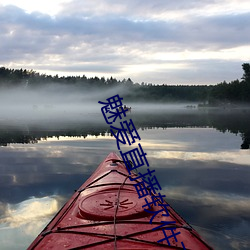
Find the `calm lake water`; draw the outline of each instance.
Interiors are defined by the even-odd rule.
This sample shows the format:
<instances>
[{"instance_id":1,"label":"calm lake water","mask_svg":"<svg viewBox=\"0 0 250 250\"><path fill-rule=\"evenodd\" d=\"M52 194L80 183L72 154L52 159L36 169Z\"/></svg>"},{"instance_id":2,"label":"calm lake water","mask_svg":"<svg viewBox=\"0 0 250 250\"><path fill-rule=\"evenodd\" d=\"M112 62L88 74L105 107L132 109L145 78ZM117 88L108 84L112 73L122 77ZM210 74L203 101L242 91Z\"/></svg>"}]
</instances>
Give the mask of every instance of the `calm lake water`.
<instances>
[{"instance_id":1,"label":"calm lake water","mask_svg":"<svg viewBox=\"0 0 250 250\"><path fill-rule=\"evenodd\" d=\"M250 110L200 110L196 108L188 109L183 106L136 107L127 118L132 119L141 138L141 144L149 162L151 169L155 169L157 177L168 202L216 249L250 249L250 152L249 148L250 134ZM29 117L5 117L0 119L0 237L1 249L25 249L73 193L92 173L104 158L112 151L118 152L115 138L111 136L100 109L93 112L77 113L65 110L59 115L53 115L54 110L43 114L43 108L33 107L39 115ZM122 146L124 150L132 147Z\"/></svg>"}]
</instances>

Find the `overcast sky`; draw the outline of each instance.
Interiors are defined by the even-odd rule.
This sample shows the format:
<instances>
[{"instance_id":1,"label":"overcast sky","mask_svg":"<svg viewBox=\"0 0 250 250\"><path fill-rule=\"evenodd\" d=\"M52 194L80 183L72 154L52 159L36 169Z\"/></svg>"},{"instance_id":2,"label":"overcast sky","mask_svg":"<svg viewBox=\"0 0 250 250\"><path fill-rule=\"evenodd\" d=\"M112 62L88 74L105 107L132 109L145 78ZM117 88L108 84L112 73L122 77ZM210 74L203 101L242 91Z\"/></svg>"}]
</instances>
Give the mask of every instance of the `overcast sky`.
<instances>
[{"instance_id":1,"label":"overcast sky","mask_svg":"<svg viewBox=\"0 0 250 250\"><path fill-rule=\"evenodd\" d=\"M0 0L0 67L31 69L41 73L65 75L80 75L104 77L112 76L121 80L129 77L135 82L150 82L156 84L215 84L224 80L229 81L241 78L243 72L241 66L243 62L250 62L250 0L155 0L126 0L122 1L114 0L45 0L41 1L27 0Z\"/></svg>"}]
</instances>

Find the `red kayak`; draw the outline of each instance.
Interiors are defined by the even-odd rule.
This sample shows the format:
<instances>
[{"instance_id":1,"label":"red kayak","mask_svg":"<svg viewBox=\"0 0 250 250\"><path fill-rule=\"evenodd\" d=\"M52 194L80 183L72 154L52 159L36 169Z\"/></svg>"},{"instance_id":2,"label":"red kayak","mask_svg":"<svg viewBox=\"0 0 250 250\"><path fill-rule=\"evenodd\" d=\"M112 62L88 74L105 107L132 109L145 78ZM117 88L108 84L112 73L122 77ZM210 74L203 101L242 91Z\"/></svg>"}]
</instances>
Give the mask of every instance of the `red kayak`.
<instances>
[{"instance_id":1,"label":"red kayak","mask_svg":"<svg viewBox=\"0 0 250 250\"><path fill-rule=\"evenodd\" d=\"M152 193L142 198L138 199L138 194L134 186L143 180L134 172L129 175L125 165L121 158L116 153L110 153L104 161L99 166L89 179L78 189L72 197L38 236L28 249L104 249L130 249L190 249L199 250L212 249L190 225L179 215L174 210L164 199Z\"/></svg>"}]
</instances>

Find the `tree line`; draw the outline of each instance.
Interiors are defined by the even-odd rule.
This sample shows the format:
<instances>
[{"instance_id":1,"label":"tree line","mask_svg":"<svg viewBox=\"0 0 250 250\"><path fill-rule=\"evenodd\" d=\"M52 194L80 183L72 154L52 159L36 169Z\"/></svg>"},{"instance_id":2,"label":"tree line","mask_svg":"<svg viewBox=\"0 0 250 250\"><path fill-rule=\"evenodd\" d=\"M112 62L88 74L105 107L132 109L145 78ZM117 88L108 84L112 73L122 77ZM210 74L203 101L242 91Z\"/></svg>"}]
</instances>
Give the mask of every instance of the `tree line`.
<instances>
[{"instance_id":1,"label":"tree line","mask_svg":"<svg viewBox=\"0 0 250 250\"><path fill-rule=\"evenodd\" d=\"M250 103L250 65L249 63L245 63L241 65L244 72L242 77L241 80L235 80L228 83L225 81L221 83L214 86L211 90L211 92L209 96L209 103L214 104L219 104L222 102L227 103L225 102L238 103Z\"/></svg>"},{"instance_id":2,"label":"tree line","mask_svg":"<svg viewBox=\"0 0 250 250\"><path fill-rule=\"evenodd\" d=\"M223 133L228 132L241 136L242 140L241 144L239 144L239 148L245 149L249 149L250 145L250 129L248 125L250 122L250 110L244 110L238 111L232 110L216 112L212 110L208 110L208 112L188 112L184 109L183 112L171 112L165 111L157 112L138 112L129 114L129 119L132 119L137 129L145 130L155 128L160 128L167 129L165 128L207 127L216 129ZM107 133L112 136L110 128L106 123L100 122L93 122L89 123L83 122L76 123L73 121L66 126L59 122L49 121L49 125L48 129L41 129L38 124L35 126L28 123L24 126L17 125L13 130L13 124L0 124L0 146L7 146L14 143L36 143L42 139L46 139L54 137L66 136L71 137L82 137L86 138L89 135L99 136ZM117 119L116 123L119 128L119 122Z\"/></svg>"},{"instance_id":3,"label":"tree line","mask_svg":"<svg viewBox=\"0 0 250 250\"><path fill-rule=\"evenodd\" d=\"M215 85L169 85L165 84L159 85L154 85L151 83L134 83L130 78L121 80L111 77L106 79L103 77L91 77L89 78L84 75L80 76L64 76L60 77L57 75L54 76L45 74L41 74L33 70L19 69L11 69L3 67L0 67L0 87L12 87L35 88L43 86L47 86L54 83L80 88L84 91L99 89L97 90L109 89L120 86L125 90L123 96L126 101L138 101L161 102L183 101L200 102L215 106L230 103L250 103L250 64L247 63L242 64L243 74L242 78L228 82L224 81Z\"/></svg>"}]
</instances>

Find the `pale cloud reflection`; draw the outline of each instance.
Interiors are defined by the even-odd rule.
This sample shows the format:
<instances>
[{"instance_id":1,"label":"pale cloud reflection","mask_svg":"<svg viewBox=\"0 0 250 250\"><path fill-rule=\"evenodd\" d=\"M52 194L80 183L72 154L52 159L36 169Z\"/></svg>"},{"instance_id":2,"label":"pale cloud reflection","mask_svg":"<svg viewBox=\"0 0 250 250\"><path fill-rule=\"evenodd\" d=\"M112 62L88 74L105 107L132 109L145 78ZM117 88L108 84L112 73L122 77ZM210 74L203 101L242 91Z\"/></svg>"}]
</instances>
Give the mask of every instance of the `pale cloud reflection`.
<instances>
[{"instance_id":1,"label":"pale cloud reflection","mask_svg":"<svg viewBox=\"0 0 250 250\"><path fill-rule=\"evenodd\" d=\"M31 164L29 169L33 170L32 174L30 173L27 175L30 176L36 174L40 175L46 172L53 174L84 174L92 171L93 167L97 167L106 155L111 151L117 151L115 139L108 136L94 138L94 136L88 136L88 138L63 137L59 140L54 137L46 141L42 141L36 144L28 144L24 147L19 144L13 144L8 147L13 151L11 152L16 154L15 159L22 163L27 165L27 158L32 163L32 159L37 159L36 164ZM18 182L18 175L16 179L12 178L12 183ZM95 154L96 161L93 166L93 154ZM15 165L16 161L12 158ZM109 145L111 141L113 145ZM32 176L32 180L34 180L34 176ZM39 181L40 178L35 181Z\"/></svg>"},{"instance_id":2,"label":"pale cloud reflection","mask_svg":"<svg viewBox=\"0 0 250 250\"><path fill-rule=\"evenodd\" d=\"M205 191L200 189L193 189L189 187L165 186L162 191L166 196L171 205L177 206L179 212L185 211L185 217L198 231L206 240L216 247L214 249L249 249L250 245L249 230L250 229L248 221L250 208L250 198L246 196L228 193ZM201 225L207 225L205 227Z\"/></svg>"},{"instance_id":3,"label":"pale cloud reflection","mask_svg":"<svg viewBox=\"0 0 250 250\"><path fill-rule=\"evenodd\" d=\"M19 227L24 226L23 229L27 235L34 235L34 232L38 233L37 232L36 228L41 226L40 225L44 225L44 221L46 221L59 210L59 203L58 201L59 197L51 196L52 197L35 198L31 198L20 203L16 204L7 204L4 217L3 215L0 221L1 227L8 228L15 228Z\"/></svg>"},{"instance_id":4,"label":"pale cloud reflection","mask_svg":"<svg viewBox=\"0 0 250 250\"><path fill-rule=\"evenodd\" d=\"M217 192L204 191L199 189L195 190L188 187L181 187L173 186L175 187L167 186L163 187L163 192L168 198L181 201L185 201L185 203L189 204L194 203L192 204L197 204L200 206L211 206L209 207L216 206L221 208L217 212L216 216L229 214L249 214L250 208L250 198L244 196L233 194L228 194Z\"/></svg>"},{"instance_id":5,"label":"pale cloud reflection","mask_svg":"<svg viewBox=\"0 0 250 250\"><path fill-rule=\"evenodd\" d=\"M141 144L149 150L169 150L164 152L174 152L176 150L187 150L188 146L184 143L179 144L181 143L178 142L168 141L169 142L164 141L161 143L157 142L157 143L152 140L143 140Z\"/></svg>"},{"instance_id":6,"label":"pale cloud reflection","mask_svg":"<svg viewBox=\"0 0 250 250\"><path fill-rule=\"evenodd\" d=\"M236 150L229 151L211 152L194 152L172 151L167 151L163 150L165 151L158 151L150 152L150 156L151 156L158 159L173 159L188 160L211 161L215 161L231 163L243 165L250 166L250 156L248 151Z\"/></svg>"},{"instance_id":7,"label":"pale cloud reflection","mask_svg":"<svg viewBox=\"0 0 250 250\"><path fill-rule=\"evenodd\" d=\"M67 136L60 136L58 137L54 136L49 138L43 139L42 138L41 142L46 142L63 141L75 141L92 140L106 140L110 139L114 140L114 137L111 136L110 133L105 133L104 135L100 134L101 135L87 135L86 137L82 136L75 137Z\"/></svg>"},{"instance_id":8,"label":"pale cloud reflection","mask_svg":"<svg viewBox=\"0 0 250 250\"><path fill-rule=\"evenodd\" d=\"M1 249L8 250L13 250L26 249L45 226L52 218L62 205L64 201L61 196L48 196L41 198L34 198L34 197L16 204L3 204L1 211L3 215L0 218L0 235ZM0 206L1 209L1 203Z\"/></svg>"}]
</instances>

